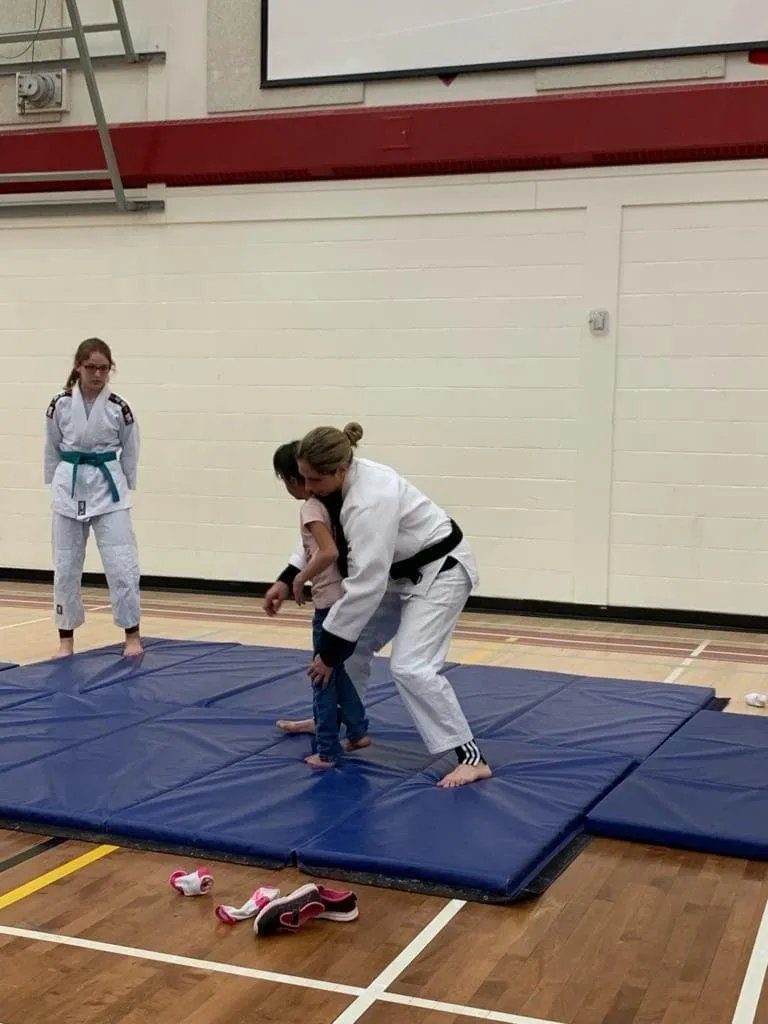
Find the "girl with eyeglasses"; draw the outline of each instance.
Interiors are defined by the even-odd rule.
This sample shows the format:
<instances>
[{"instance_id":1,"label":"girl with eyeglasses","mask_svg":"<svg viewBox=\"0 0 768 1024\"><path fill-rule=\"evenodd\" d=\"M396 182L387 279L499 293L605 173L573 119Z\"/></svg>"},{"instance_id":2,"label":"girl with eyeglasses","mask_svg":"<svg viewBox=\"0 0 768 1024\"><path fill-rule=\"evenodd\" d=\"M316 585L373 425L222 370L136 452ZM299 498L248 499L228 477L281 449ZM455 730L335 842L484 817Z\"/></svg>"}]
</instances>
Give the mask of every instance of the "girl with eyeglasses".
<instances>
[{"instance_id":1,"label":"girl with eyeglasses","mask_svg":"<svg viewBox=\"0 0 768 1024\"><path fill-rule=\"evenodd\" d=\"M130 515L129 489L135 489L139 447L139 430L129 405L110 390L109 377L115 366L109 346L99 338L89 338L79 345L63 391L53 397L46 412L45 482L52 485L54 579L54 612L59 634L59 657L74 653L74 630L85 621L81 583L87 540L92 526L107 580L115 623L125 630L125 656L136 656L143 653L139 629L140 613L138 552Z\"/></svg>"}]
</instances>

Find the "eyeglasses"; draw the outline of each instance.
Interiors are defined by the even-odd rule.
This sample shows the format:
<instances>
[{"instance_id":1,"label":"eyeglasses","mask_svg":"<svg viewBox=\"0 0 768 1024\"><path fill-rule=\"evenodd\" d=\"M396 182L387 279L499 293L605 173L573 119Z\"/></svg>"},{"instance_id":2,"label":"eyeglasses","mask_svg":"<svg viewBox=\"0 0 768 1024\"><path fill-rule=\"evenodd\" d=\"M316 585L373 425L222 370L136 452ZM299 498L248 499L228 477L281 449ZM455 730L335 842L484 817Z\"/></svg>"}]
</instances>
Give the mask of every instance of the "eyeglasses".
<instances>
[{"instance_id":1,"label":"eyeglasses","mask_svg":"<svg viewBox=\"0 0 768 1024\"><path fill-rule=\"evenodd\" d=\"M85 363L81 365L81 367L91 373L103 373L105 374L109 372L111 368L109 365L99 364Z\"/></svg>"}]
</instances>

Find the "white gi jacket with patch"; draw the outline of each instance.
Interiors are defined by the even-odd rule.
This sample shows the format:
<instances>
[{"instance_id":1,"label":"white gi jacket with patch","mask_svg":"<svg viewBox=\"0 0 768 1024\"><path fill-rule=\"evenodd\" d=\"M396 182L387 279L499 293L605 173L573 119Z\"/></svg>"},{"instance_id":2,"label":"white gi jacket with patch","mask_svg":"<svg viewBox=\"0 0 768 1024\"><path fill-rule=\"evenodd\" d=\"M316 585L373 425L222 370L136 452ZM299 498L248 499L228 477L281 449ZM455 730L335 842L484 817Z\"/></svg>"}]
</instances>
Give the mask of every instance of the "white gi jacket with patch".
<instances>
[{"instance_id":1,"label":"white gi jacket with patch","mask_svg":"<svg viewBox=\"0 0 768 1024\"><path fill-rule=\"evenodd\" d=\"M135 489L139 449L139 430L129 406L106 385L98 395L88 416L78 384L74 384L71 393L63 392L53 398L46 412L46 436L44 470L45 484L52 484L52 507L54 511L69 518L82 520L131 507L129 489ZM62 460L61 451L97 453L113 452L120 457L104 465L117 488L118 501L114 500L106 475L100 466L82 464L78 466L74 494L72 488L75 466Z\"/></svg>"}]
</instances>

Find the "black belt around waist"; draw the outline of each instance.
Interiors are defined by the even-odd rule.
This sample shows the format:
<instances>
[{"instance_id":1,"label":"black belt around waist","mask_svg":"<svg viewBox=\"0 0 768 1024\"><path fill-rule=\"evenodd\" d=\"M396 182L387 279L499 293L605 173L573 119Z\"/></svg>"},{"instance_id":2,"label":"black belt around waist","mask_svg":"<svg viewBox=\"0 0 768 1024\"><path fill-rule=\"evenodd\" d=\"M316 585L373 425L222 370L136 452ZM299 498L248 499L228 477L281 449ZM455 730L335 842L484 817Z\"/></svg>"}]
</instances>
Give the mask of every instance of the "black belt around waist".
<instances>
[{"instance_id":1,"label":"black belt around waist","mask_svg":"<svg viewBox=\"0 0 768 1024\"><path fill-rule=\"evenodd\" d=\"M450 554L463 539L463 533L455 521L451 520L451 531L446 537L427 547L408 558L400 560L392 564L389 575L394 581L408 579L414 584L418 584L422 577L421 568ZM454 559L452 564L456 564Z\"/></svg>"}]
</instances>

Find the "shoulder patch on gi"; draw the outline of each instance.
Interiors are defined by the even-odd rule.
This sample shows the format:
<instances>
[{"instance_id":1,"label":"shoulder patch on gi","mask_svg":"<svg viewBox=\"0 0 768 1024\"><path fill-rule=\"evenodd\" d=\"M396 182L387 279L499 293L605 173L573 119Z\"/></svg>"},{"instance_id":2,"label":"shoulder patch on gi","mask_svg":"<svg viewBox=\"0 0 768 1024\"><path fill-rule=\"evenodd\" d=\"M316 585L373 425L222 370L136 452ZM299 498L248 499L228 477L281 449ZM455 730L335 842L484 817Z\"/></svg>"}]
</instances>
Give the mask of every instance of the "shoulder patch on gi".
<instances>
[{"instance_id":1,"label":"shoulder patch on gi","mask_svg":"<svg viewBox=\"0 0 768 1024\"><path fill-rule=\"evenodd\" d=\"M53 397L46 411L46 418L52 419L54 415L57 402L62 398L67 396L69 392L63 391Z\"/></svg>"},{"instance_id":2,"label":"shoulder patch on gi","mask_svg":"<svg viewBox=\"0 0 768 1024\"><path fill-rule=\"evenodd\" d=\"M116 403L121 409L124 420L126 424L131 424L135 421L131 410L127 402L117 395L112 392L109 397L109 401Z\"/></svg>"}]
</instances>

